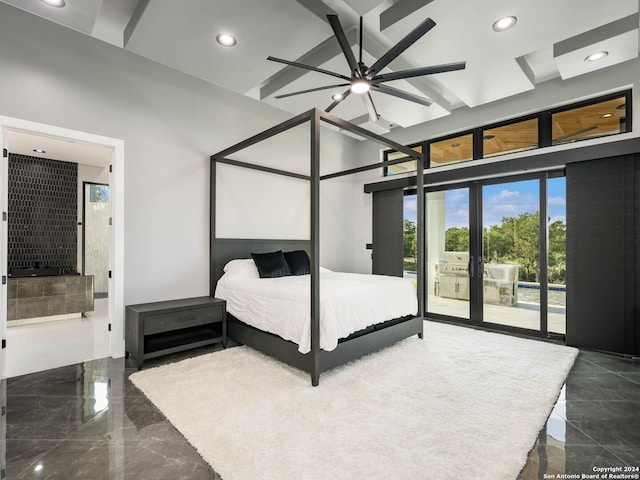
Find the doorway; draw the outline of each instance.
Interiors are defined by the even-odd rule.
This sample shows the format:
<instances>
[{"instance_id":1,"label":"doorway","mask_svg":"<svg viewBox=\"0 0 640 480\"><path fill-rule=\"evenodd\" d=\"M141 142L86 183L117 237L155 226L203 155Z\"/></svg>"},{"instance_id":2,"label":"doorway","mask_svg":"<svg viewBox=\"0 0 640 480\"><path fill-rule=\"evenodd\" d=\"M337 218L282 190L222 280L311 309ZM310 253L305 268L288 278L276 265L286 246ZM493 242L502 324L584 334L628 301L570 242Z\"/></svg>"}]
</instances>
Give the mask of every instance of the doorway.
<instances>
[{"instance_id":1,"label":"doorway","mask_svg":"<svg viewBox=\"0 0 640 480\"><path fill-rule=\"evenodd\" d=\"M109 240L110 268L113 274L109 281L109 298L105 300L105 309L108 320L106 351L108 355L117 358L124 355L123 332L124 328L123 285L122 281L124 266L123 250L124 242L123 216L124 144L122 140L97 135L9 117L0 116L0 141L3 145L3 154L12 150L12 136L20 134L37 136L41 138L82 147L95 146L108 149L110 153L112 172L109 176L112 224ZM20 340L7 330L7 288L4 284L0 290L0 326L3 341L7 342L0 359L0 373L3 377L16 375L29 372L8 369L7 360L12 358L14 353L20 351ZM47 368L73 363L81 362L94 356L92 349L78 349L78 354L85 357L70 359L65 356L64 345L56 350L49 352L45 355L34 351L33 357L44 356L51 362ZM7 277L7 223L2 221L0 245L0 262L3 277ZM2 211L7 212L8 199L7 194L7 162L4 162L4 167L0 175L0 200L2 204ZM60 339L64 341L74 338L73 332L69 335L60 335ZM34 349L33 344L29 348Z\"/></svg>"},{"instance_id":2,"label":"doorway","mask_svg":"<svg viewBox=\"0 0 640 480\"><path fill-rule=\"evenodd\" d=\"M565 180L561 171L515 177L471 182L443 187L429 188L426 193L426 232L427 250L426 261L427 313L429 317L464 322L509 331L524 331L543 336L562 336L566 331L565 283L566 265L566 203Z\"/></svg>"}]
</instances>

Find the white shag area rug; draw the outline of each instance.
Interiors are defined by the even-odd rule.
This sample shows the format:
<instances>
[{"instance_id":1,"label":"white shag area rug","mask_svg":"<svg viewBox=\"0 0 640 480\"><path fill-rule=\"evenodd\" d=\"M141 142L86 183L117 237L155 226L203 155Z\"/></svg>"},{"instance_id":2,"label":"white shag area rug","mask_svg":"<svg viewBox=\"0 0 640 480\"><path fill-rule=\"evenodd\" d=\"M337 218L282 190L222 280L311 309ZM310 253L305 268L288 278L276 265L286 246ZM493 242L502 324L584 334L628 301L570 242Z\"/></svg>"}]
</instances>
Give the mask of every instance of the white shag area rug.
<instances>
[{"instance_id":1,"label":"white shag area rug","mask_svg":"<svg viewBox=\"0 0 640 480\"><path fill-rule=\"evenodd\" d=\"M319 387L311 387L309 375L245 347L237 347L134 373L130 377L224 480L324 479L516 479L554 404L578 350L553 344L426 321L424 341L414 337L321 375Z\"/></svg>"}]
</instances>

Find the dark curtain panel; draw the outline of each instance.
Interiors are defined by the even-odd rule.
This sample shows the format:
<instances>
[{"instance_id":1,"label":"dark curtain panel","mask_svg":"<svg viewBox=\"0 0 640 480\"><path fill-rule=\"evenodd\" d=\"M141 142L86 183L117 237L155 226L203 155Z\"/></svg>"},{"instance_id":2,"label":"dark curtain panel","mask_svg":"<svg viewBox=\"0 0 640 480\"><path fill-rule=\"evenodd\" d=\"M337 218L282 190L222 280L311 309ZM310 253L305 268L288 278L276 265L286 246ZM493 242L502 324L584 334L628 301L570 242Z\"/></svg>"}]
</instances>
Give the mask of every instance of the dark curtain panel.
<instances>
[{"instance_id":1,"label":"dark curtain panel","mask_svg":"<svg viewBox=\"0 0 640 480\"><path fill-rule=\"evenodd\" d=\"M627 156L567 164L566 170L567 186L567 328L566 341L569 345L627 354L638 354L640 350L640 276L639 272L640 260L640 180L639 167L640 155Z\"/></svg>"},{"instance_id":2,"label":"dark curtain panel","mask_svg":"<svg viewBox=\"0 0 640 480\"><path fill-rule=\"evenodd\" d=\"M373 265L372 270L374 274L380 274L396 276L403 276L403 189L379 191L373 193Z\"/></svg>"}]
</instances>

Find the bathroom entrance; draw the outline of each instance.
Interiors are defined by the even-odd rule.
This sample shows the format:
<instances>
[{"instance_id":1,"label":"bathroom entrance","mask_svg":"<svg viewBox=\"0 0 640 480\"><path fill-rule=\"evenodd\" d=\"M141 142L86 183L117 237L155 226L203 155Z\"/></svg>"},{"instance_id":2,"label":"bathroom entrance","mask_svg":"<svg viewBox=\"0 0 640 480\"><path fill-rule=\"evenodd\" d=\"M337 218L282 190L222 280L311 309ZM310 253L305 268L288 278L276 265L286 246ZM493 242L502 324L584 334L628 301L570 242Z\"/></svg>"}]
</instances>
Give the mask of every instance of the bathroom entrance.
<instances>
[{"instance_id":1,"label":"bathroom entrance","mask_svg":"<svg viewBox=\"0 0 640 480\"><path fill-rule=\"evenodd\" d=\"M26 212L34 219L44 218L41 223L64 222L65 241L59 240L61 228L55 229L52 235L30 235L28 227L10 244L8 240L8 222L1 223L0 262L3 277L15 281L55 282L55 286L41 289L44 296L54 296L43 301L36 299L9 299L9 281L0 290L0 327L5 345L0 358L0 376L10 377L104 357L118 358L124 353L122 308L123 236L122 190L124 165L124 141L112 138L8 117L0 116L0 142L4 146L5 167L0 173L0 198L6 218L17 212L16 201L28 204L27 199L14 195L25 195L29 189L13 188L14 198L10 198L8 163L10 156L28 157L25 161L34 173L23 175L29 184L36 184L51 164L69 165L70 177L77 178L76 182L69 181L60 205L43 205ZM23 310L33 304L51 303L52 298L56 306L64 306L66 313L52 318L49 311L37 312L36 319L21 318L19 322L8 321L9 314L18 303ZM68 310L78 303L78 279L96 279L95 289L92 280L90 289L95 308L78 307L83 316L71 318ZM18 241L39 249L35 258L29 257L26 268L16 264L23 259L14 250ZM37 274L48 275L47 265L62 273L59 277L48 276L26 278L17 276L29 269L38 270ZM69 298L60 299L59 278L64 278ZM91 236L92 223L104 224L103 233ZM66 252L61 264L57 265L60 248ZM88 195L86 201L95 211L88 213L85 203L85 187ZM51 195L55 195L60 183L55 181ZM9 263L8 251L14 251L11 257L16 265ZM85 243L85 222L89 228Z\"/></svg>"}]
</instances>

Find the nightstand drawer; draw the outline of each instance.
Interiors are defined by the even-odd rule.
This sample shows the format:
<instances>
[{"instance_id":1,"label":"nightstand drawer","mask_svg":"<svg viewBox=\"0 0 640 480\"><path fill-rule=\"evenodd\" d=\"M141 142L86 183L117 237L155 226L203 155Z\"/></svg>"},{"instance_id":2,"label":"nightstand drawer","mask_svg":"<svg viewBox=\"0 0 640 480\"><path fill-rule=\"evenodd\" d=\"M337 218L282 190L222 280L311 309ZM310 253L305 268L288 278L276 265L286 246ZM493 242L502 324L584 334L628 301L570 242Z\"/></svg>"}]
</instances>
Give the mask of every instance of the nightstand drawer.
<instances>
[{"instance_id":1,"label":"nightstand drawer","mask_svg":"<svg viewBox=\"0 0 640 480\"><path fill-rule=\"evenodd\" d=\"M197 326L222 321L224 312L224 308L221 306L200 308L169 312L147 315L144 320L144 335L159 333Z\"/></svg>"}]
</instances>

